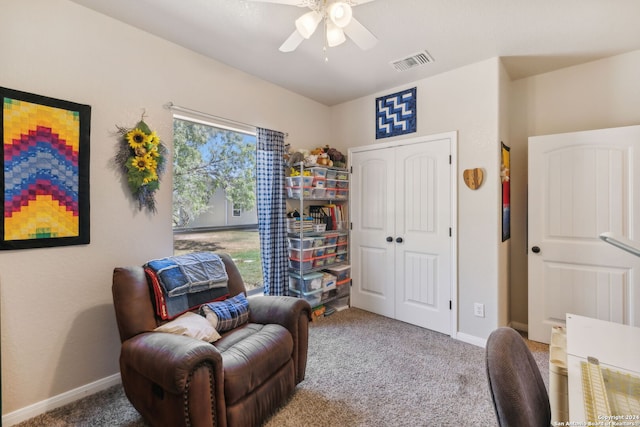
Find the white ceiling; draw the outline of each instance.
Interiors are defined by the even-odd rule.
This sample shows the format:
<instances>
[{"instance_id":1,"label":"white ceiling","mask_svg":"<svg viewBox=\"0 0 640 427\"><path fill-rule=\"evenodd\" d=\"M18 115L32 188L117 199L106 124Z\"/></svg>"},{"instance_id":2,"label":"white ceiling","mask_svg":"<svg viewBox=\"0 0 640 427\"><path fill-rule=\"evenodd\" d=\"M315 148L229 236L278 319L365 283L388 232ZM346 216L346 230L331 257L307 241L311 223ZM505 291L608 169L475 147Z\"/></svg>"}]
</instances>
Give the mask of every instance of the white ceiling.
<instances>
[{"instance_id":1,"label":"white ceiling","mask_svg":"<svg viewBox=\"0 0 640 427\"><path fill-rule=\"evenodd\" d=\"M363 52L351 40L328 51L328 63L323 53L322 32L320 28L294 52L282 53L277 49L293 31L295 19L309 10L295 6L240 0L71 0L90 8L329 106L402 85L493 57L501 56L512 80L629 51L640 49L640 0L378 0L353 7L354 17L379 38L379 43L372 49ZM426 49L436 61L404 72L397 72L389 63Z\"/></svg>"}]
</instances>

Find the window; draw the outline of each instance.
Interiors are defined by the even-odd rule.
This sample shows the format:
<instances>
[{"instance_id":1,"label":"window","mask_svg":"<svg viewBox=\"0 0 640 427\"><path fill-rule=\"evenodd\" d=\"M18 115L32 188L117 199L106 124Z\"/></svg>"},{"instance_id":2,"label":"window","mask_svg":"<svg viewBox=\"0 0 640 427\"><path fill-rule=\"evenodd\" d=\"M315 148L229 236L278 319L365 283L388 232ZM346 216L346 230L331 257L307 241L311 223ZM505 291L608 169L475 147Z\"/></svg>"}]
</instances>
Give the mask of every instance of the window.
<instances>
[{"instance_id":1,"label":"window","mask_svg":"<svg viewBox=\"0 0 640 427\"><path fill-rule=\"evenodd\" d=\"M223 123L215 123L189 117L174 115L173 208L174 255L198 251L222 251L230 254L238 267L248 289L262 286L262 275L259 238L257 228L256 187L256 135L249 130L236 128Z\"/></svg>"}]
</instances>

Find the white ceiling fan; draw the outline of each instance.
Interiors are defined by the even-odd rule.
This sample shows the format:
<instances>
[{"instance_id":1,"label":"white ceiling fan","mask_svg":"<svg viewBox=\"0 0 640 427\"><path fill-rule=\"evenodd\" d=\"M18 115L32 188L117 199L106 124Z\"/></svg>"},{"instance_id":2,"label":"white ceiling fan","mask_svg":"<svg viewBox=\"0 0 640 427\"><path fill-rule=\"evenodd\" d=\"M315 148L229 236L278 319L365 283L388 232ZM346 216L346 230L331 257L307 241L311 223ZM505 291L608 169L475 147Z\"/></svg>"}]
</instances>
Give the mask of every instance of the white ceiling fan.
<instances>
[{"instance_id":1,"label":"white ceiling fan","mask_svg":"<svg viewBox=\"0 0 640 427\"><path fill-rule=\"evenodd\" d=\"M320 23L324 23L325 40L326 46L332 47L340 45L346 41L345 34L358 46L364 50L370 49L377 43L378 39L358 21L353 16L352 7L373 1L374 0L348 0L344 1L324 0L252 0L263 2L275 3L301 7L307 7L312 10L304 14L295 21L296 29L278 49L283 52L290 52L295 50L305 39L309 39Z\"/></svg>"}]
</instances>

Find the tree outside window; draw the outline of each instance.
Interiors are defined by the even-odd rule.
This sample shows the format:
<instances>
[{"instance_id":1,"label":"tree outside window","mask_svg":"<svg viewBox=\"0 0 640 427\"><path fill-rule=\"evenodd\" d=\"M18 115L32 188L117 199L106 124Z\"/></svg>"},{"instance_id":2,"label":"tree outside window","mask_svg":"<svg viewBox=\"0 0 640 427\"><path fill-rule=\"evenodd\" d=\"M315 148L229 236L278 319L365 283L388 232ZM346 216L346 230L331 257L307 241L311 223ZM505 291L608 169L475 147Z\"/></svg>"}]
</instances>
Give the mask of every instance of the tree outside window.
<instances>
[{"instance_id":1,"label":"tree outside window","mask_svg":"<svg viewBox=\"0 0 640 427\"><path fill-rule=\"evenodd\" d=\"M200 215L211 208L210 201L216 190L222 189L233 206L241 211L253 210L256 202L255 159L255 137L249 138L241 133L174 118L174 158L173 181L173 228L185 228Z\"/></svg>"},{"instance_id":2,"label":"tree outside window","mask_svg":"<svg viewBox=\"0 0 640 427\"><path fill-rule=\"evenodd\" d=\"M174 117L173 203L174 255L198 251L219 251L229 253L234 260L244 280L247 290L259 290L263 283L256 209L256 139L254 135L237 132L198 121L191 121Z\"/></svg>"}]
</instances>

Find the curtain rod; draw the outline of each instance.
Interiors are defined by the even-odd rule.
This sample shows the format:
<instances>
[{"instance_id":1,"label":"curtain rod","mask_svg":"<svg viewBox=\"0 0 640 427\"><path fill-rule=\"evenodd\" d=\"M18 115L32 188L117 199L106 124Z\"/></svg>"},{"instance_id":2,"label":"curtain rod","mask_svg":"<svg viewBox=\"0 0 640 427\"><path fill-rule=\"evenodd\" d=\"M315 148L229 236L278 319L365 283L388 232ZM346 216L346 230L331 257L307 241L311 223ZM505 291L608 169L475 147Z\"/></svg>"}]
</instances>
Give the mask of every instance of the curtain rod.
<instances>
[{"instance_id":1,"label":"curtain rod","mask_svg":"<svg viewBox=\"0 0 640 427\"><path fill-rule=\"evenodd\" d=\"M220 121L224 123L242 128L244 128L239 130L250 131L256 134L257 126L233 120L203 112L185 107L179 106L170 101L163 106L167 109L174 110L197 115L216 121ZM284 133L284 137L288 137L288 133Z\"/></svg>"}]
</instances>

